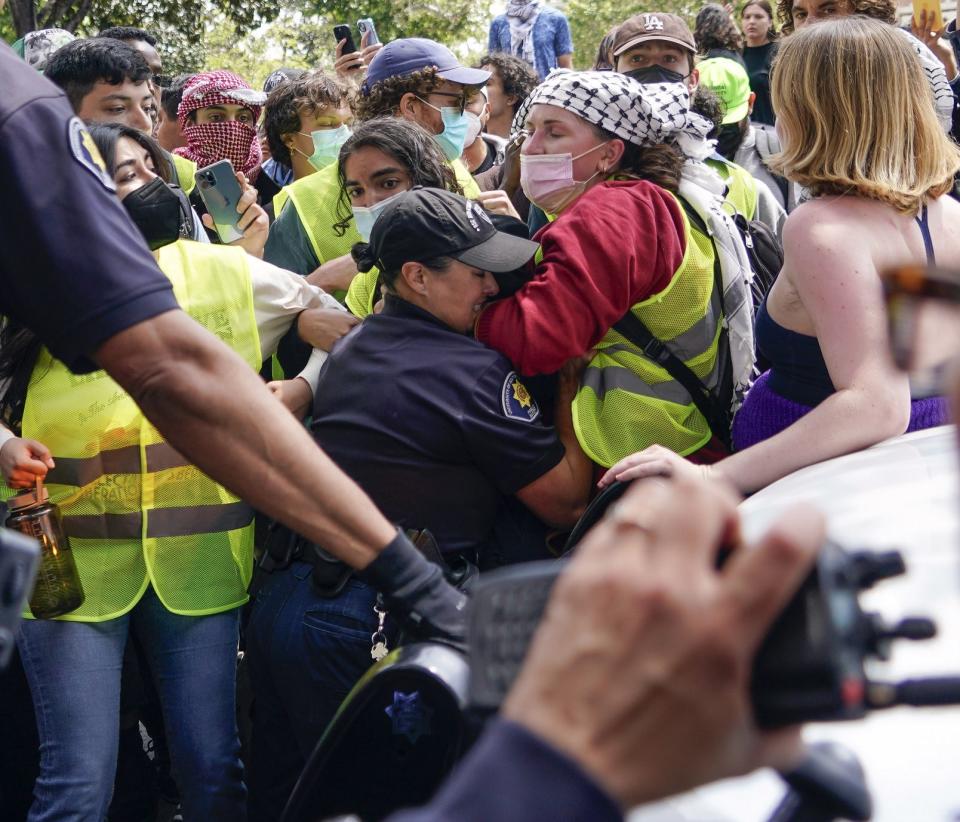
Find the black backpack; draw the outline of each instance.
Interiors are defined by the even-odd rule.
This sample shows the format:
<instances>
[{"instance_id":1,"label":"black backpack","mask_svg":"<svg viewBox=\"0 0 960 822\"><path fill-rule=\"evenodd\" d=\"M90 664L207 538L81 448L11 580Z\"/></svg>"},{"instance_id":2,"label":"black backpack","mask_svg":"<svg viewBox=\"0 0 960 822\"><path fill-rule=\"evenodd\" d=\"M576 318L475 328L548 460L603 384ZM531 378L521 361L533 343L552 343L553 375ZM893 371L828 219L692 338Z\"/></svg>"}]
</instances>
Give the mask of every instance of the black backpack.
<instances>
[{"instance_id":1,"label":"black backpack","mask_svg":"<svg viewBox=\"0 0 960 822\"><path fill-rule=\"evenodd\" d=\"M663 368L687 390L697 408L705 418L713 434L730 450L731 438L733 381L725 330L721 332L720 373L716 388L712 391L660 340L651 333L640 319L630 310L612 327L619 333L642 350L644 354ZM766 224L735 214L734 221L743 241L754 274L751 286L754 315L775 281L783 262L782 244ZM678 197L692 227L705 236L710 236L706 225L701 217L684 198ZM722 281L719 258L715 249L714 260L714 287L722 292Z\"/></svg>"}]
</instances>

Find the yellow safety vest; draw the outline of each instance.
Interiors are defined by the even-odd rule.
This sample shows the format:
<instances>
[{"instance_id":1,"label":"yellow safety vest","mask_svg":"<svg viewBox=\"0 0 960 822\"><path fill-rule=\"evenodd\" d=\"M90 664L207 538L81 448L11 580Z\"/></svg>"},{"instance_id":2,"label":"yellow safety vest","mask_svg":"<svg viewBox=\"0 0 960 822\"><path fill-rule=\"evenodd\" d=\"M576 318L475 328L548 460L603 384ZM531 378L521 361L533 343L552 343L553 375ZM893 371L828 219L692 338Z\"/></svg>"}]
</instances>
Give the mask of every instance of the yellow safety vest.
<instances>
[{"instance_id":1,"label":"yellow safety vest","mask_svg":"<svg viewBox=\"0 0 960 822\"><path fill-rule=\"evenodd\" d=\"M167 609L177 614L200 615L225 611L245 603L253 562L253 510L200 471L166 443L128 394L103 371L76 376L43 348L29 383L22 423L22 436L39 440L51 449L56 465L46 478L52 502L59 504L86 596L83 606L60 619L98 623L129 612L151 583ZM262 358L254 314L252 286L246 254L240 249L181 240L160 250L159 265L173 284L179 304L194 318L239 353L252 368L259 369Z\"/></svg>"},{"instance_id":2,"label":"yellow safety vest","mask_svg":"<svg viewBox=\"0 0 960 822\"><path fill-rule=\"evenodd\" d=\"M172 181L176 184L189 196L195 187L195 179L194 175L197 169L197 164L187 158L171 153L170 155L173 164L177 179Z\"/></svg>"},{"instance_id":3,"label":"yellow safety vest","mask_svg":"<svg viewBox=\"0 0 960 822\"><path fill-rule=\"evenodd\" d=\"M337 236L332 227L340 221L337 215L337 205L340 195L340 188L336 162L283 188L291 204L295 208L320 264L347 254L353 245L361 240L351 219L343 236ZM358 318L370 314L378 297L375 293L379 272L375 267L369 272L358 274L352 282L345 300L347 306ZM480 193L478 185L458 158L450 164L466 197L475 199Z\"/></svg>"},{"instance_id":4,"label":"yellow safety vest","mask_svg":"<svg viewBox=\"0 0 960 822\"><path fill-rule=\"evenodd\" d=\"M626 456L656 443L685 456L704 446L711 438L711 429L685 389L664 370L614 329L610 329L599 344L584 374L572 407L575 432L585 453L600 466L609 467ZM714 283L714 251L710 238L692 228L682 208L687 243L681 266L664 290L632 306L631 311L711 389L719 379L719 341L722 328L722 304Z\"/></svg>"},{"instance_id":5,"label":"yellow safety vest","mask_svg":"<svg viewBox=\"0 0 960 822\"><path fill-rule=\"evenodd\" d=\"M753 219L756 212L758 196L755 178L745 169L737 164L708 158L705 163L722 177L727 184L727 190L724 200L737 212L749 220Z\"/></svg>"}]
</instances>

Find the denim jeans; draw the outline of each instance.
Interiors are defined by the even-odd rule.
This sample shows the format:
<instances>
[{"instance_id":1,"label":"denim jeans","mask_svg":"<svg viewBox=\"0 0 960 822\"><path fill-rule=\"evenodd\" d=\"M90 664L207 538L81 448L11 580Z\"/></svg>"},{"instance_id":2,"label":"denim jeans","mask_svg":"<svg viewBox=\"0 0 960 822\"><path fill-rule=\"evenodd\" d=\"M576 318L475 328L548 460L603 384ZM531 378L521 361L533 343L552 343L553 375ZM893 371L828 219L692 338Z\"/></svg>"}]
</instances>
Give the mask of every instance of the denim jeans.
<instances>
[{"instance_id":1,"label":"denim jeans","mask_svg":"<svg viewBox=\"0 0 960 822\"><path fill-rule=\"evenodd\" d=\"M248 770L251 822L277 821L305 762L344 698L371 664L371 635L379 624L374 611L376 590L352 577L341 593L332 599L319 596L311 582L312 565L295 560L288 568L268 574L255 599L246 631L246 656L253 694L251 752ZM391 650L394 631L388 629Z\"/></svg>"},{"instance_id":2,"label":"denim jeans","mask_svg":"<svg viewBox=\"0 0 960 822\"><path fill-rule=\"evenodd\" d=\"M174 615L163 606L151 586L132 610L122 617L98 623L24 620L17 639L33 698L40 739L41 765L29 818L30 822L102 822L109 806L117 763L121 670L128 631L134 631L144 646L162 705L174 774L181 793L185 821L233 822L245 819L245 792L235 714L235 688L239 609L202 617Z\"/></svg>"}]
</instances>

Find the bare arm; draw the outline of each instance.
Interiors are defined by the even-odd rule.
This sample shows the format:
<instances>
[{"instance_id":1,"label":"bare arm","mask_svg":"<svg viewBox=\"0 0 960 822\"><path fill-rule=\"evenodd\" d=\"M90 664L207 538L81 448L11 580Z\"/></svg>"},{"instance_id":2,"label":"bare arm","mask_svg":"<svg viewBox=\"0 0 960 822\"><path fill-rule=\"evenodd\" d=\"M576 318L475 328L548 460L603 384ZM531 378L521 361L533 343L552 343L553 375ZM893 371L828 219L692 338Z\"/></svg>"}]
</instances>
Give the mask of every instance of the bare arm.
<instances>
[{"instance_id":1,"label":"bare arm","mask_svg":"<svg viewBox=\"0 0 960 822\"><path fill-rule=\"evenodd\" d=\"M350 253L325 262L307 276L307 282L329 292L348 289L353 278L357 273L357 267Z\"/></svg>"},{"instance_id":2,"label":"bare arm","mask_svg":"<svg viewBox=\"0 0 960 822\"><path fill-rule=\"evenodd\" d=\"M558 67L566 69L573 69L572 54L566 54L564 55L557 55L557 61Z\"/></svg>"},{"instance_id":3,"label":"bare arm","mask_svg":"<svg viewBox=\"0 0 960 822\"><path fill-rule=\"evenodd\" d=\"M588 501L593 473L593 464L580 447L573 425L571 405L579 384L579 378L586 360L572 360L561 370L555 409L555 426L557 434L565 450L564 458L549 471L517 492L516 497L544 522L557 527L569 527L576 523L582 514Z\"/></svg>"},{"instance_id":4,"label":"bare arm","mask_svg":"<svg viewBox=\"0 0 960 822\"><path fill-rule=\"evenodd\" d=\"M394 537L396 532L367 497L314 443L307 432L283 407L242 359L180 311L172 311L138 324L110 338L96 352L95 358L130 395L171 444L208 474L259 509L324 547L357 569L365 568Z\"/></svg>"},{"instance_id":5,"label":"bare arm","mask_svg":"<svg viewBox=\"0 0 960 822\"><path fill-rule=\"evenodd\" d=\"M742 492L757 490L800 468L873 445L885 439L903 433L910 419L910 392L906 378L894 370L887 357L887 338L881 288L868 242L850 243L850 226L823 221L819 213L800 210L790 217L785 234L785 269L768 299L773 304L792 283L817 336L835 392L803 417L774 436L718 462L708 469L710 474L729 481ZM657 445L619 461L600 481L603 486L615 479L627 480L652 475L697 470L679 456Z\"/></svg>"}]
</instances>

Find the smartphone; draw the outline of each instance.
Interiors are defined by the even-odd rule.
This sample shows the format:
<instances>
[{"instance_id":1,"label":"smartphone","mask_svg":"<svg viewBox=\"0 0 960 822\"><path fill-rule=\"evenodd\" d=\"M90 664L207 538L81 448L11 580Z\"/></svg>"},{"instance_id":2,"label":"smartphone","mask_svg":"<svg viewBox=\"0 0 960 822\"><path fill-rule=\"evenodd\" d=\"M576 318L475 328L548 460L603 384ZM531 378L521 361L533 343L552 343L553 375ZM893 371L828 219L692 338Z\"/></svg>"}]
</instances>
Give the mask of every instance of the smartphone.
<instances>
[{"instance_id":1,"label":"smartphone","mask_svg":"<svg viewBox=\"0 0 960 822\"><path fill-rule=\"evenodd\" d=\"M371 45L380 43L372 18L362 18L357 21L357 27L361 35L361 42L365 33L368 33L367 45Z\"/></svg>"},{"instance_id":2,"label":"smartphone","mask_svg":"<svg viewBox=\"0 0 960 822\"><path fill-rule=\"evenodd\" d=\"M352 37L351 31L349 26L345 24L340 24L333 27L333 32L337 45L341 40L346 40L342 51L342 55L353 53L358 50Z\"/></svg>"},{"instance_id":3,"label":"smartphone","mask_svg":"<svg viewBox=\"0 0 960 822\"><path fill-rule=\"evenodd\" d=\"M39 563L40 555L38 544L35 540L5 528L0 528L0 672L7 664L14 649L16 630L21 618L21 614L32 591Z\"/></svg>"},{"instance_id":4,"label":"smartphone","mask_svg":"<svg viewBox=\"0 0 960 822\"><path fill-rule=\"evenodd\" d=\"M928 16L927 27L930 31L940 31L944 25L940 0L913 0L912 4L914 21L919 21L921 12L926 11ZM929 19L932 13L933 20Z\"/></svg>"},{"instance_id":5,"label":"smartphone","mask_svg":"<svg viewBox=\"0 0 960 822\"><path fill-rule=\"evenodd\" d=\"M242 195L242 191L231 162L225 159L198 170L194 175L199 193L215 225L216 231L222 242L227 243L240 239L243 235L237 226L242 215L236 209Z\"/></svg>"}]
</instances>

